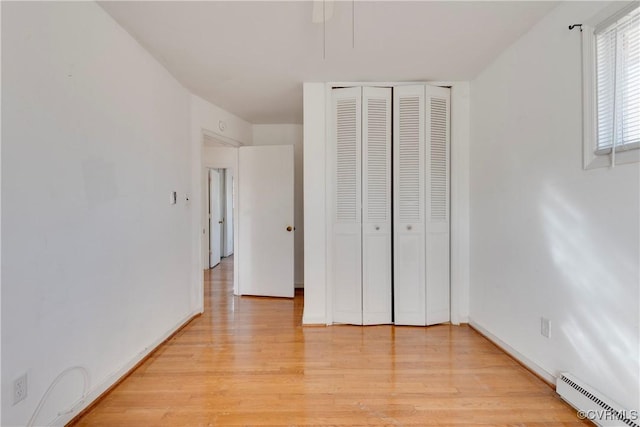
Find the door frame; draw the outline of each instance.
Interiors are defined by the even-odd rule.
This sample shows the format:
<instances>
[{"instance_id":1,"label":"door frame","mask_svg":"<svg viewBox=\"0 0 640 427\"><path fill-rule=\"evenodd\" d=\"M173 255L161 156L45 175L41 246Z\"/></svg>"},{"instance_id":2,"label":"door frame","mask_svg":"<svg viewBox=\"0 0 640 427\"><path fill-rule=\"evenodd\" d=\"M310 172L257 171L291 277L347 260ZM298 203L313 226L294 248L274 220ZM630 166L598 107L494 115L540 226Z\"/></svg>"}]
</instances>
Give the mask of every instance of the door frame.
<instances>
[{"instance_id":1,"label":"door frame","mask_svg":"<svg viewBox=\"0 0 640 427\"><path fill-rule=\"evenodd\" d=\"M428 85L449 87L451 91L450 124L451 128L450 147L450 174L449 178L450 204L449 228L450 278L450 299L449 306L451 323L455 325L468 322L469 298L469 248L470 244L469 217L469 83L462 81L408 81L404 82L392 81L330 81L324 83L324 116L323 120L325 161L324 170L325 190L323 194L324 202L324 243L325 259L318 266L322 265L325 275L323 280L324 306L324 324L329 325L333 324L333 284L328 278L332 277L331 248L333 243L330 223L332 211L330 203L333 196L332 165L327 150L333 137L331 96L333 88L373 86L374 87L394 87L408 85ZM308 244L307 238L304 246ZM311 291L305 294L311 295Z\"/></svg>"},{"instance_id":2,"label":"door frame","mask_svg":"<svg viewBox=\"0 0 640 427\"><path fill-rule=\"evenodd\" d=\"M233 265L233 289L234 295L239 295L239 288L238 284L239 266L238 245L239 225L237 220L239 187L237 184L239 180L238 173L238 148L244 144L221 135L201 128L201 144L200 149L201 159L200 170L201 200L208 200L208 169L225 169L230 170L234 178L236 194L232 195L233 209L234 256ZM205 147L218 148L224 148L233 149L235 152L233 160L227 159L208 159L205 153ZM204 270L208 270L208 249L206 250L207 260L205 263L204 254L204 249L209 247L209 243L207 237L206 232L201 233L200 245L201 251L198 262L200 266L198 271L201 276ZM205 203L202 203L200 217L200 230L204 230L208 225L208 210ZM201 278L200 283L200 288L198 294L201 299L204 295L204 282Z\"/></svg>"},{"instance_id":3,"label":"door frame","mask_svg":"<svg viewBox=\"0 0 640 427\"><path fill-rule=\"evenodd\" d=\"M224 224L220 225L219 248L218 248L220 261L214 266L211 265L211 258L213 251L211 234L212 230L212 225L216 222L212 222L211 213L211 195L212 187L211 174L214 170L218 175L218 189L215 193L219 200L219 213L224 219L226 215L226 187L224 183L224 178L226 169L214 168L206 168L208 189L207 193L208 219L208 229L205 235L209 244L208 263L209 269L213 268L219 264L224 256L224 246L226 242L226 229Z\"/></svg>"},{"instance_id":4,"label":"door frame","mask_svg":"<svg viewBox=\"0 0 640 427\"><path fill-rule=\"evenodd\" d=\"M223 255L225 258L234 254L233 248L235 243L235 237L233 233L233 229L229 230L229 217L231 220L231 227L234 228L233 215L235 211L233 206L234 177L229 169L223 169L224 183L224 200L223 204L224 208L223 216L225 221L223 225L223 241L222 246L224 249ZM231 244L229 244L229 239L231 235ZM231 203L229 203L229 197L231 197Z\"/></svg>"}]
</instances>

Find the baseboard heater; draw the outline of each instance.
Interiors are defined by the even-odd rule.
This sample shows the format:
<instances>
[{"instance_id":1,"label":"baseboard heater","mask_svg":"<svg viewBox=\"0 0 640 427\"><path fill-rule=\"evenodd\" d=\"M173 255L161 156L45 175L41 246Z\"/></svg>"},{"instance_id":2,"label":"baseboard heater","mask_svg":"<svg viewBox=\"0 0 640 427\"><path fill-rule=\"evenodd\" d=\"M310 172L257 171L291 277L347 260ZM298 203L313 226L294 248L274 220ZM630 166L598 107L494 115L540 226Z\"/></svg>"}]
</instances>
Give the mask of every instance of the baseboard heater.
<instances>
[{"instance_id":1,"label":"baseboard heater","mask_svg":"<svg viewBox=\"0 0 640 427\"><path fill-rule=\"evenodd\" d=\"M569 373L562 373L560 377L557 379L556 390L560 397L578 410L578 416L583 419L587 419L599 426L605 427L620 427L624 426L635 427L640 427L638 420L639 415L638 410L626 410L610 399Z\"/></svg>"}]
</instances>

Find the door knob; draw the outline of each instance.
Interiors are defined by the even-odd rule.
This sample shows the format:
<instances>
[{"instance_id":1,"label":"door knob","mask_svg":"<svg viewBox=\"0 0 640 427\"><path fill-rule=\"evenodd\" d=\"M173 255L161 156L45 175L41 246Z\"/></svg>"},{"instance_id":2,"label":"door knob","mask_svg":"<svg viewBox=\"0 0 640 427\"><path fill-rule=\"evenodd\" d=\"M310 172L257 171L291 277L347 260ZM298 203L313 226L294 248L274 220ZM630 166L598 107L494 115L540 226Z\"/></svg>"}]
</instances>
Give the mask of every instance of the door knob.
<instances>
[{"instance_id":1,"label":"door knob","mask_svg":"<svg viewBox=\"0 0 640 427\"><path fill-rule=\"evenodd\" d=\"M293 230L292 226L287 226L286 230L289 232L291 232Z\"/></svg>"},{"instance_id":2,"label":"door knob","mask_svg":"<svg viewBox=\"0 0 640 427\"><path fill-rule=\"evenodd\" d=\"M221 220L217 222L220 224L224 224L222 223L225 221Z\"/></svg>"}]
</instances>

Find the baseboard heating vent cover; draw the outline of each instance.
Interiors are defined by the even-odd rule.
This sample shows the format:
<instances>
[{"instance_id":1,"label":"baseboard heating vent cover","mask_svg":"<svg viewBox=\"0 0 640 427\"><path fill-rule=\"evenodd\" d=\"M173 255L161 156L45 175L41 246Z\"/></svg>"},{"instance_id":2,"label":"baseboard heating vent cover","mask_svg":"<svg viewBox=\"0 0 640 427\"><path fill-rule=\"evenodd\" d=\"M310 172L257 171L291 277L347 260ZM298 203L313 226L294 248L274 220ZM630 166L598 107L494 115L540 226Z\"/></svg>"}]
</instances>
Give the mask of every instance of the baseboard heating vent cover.
<instances>
[{"instance_id":1,"label":"baseboard heating vent cover","mask_svg":"<svg viewBox=\"0 0 640 427\"><path fill-rule=\"evenodd\" d=\"M578 416L583 419L589 419L597 425L604 427L621 427L625 426L634 427L640 427L638 423L639 414L638 410L625 410L619 405L596 390L592 388L569 373L562 373L557 380L556 389L557 393L567 402L578 410Z\"/></svg>"}]
</instances>

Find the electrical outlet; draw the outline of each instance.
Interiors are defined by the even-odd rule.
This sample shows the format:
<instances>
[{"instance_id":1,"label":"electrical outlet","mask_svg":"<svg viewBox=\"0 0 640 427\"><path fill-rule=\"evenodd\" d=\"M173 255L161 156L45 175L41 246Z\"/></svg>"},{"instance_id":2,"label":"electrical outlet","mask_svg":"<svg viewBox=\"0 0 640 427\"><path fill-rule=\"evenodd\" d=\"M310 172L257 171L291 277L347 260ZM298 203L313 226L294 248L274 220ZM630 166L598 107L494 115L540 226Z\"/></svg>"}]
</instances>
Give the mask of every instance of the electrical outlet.
<instances>
[{"instance_id":1,"label":"electrical outlet","mask_svg":"<svg viewBox=\"0 0 640 427\"><path fill-rule=\"evenodd\" d=\"M541 320L541 335L549 339L550 335L551 322L549 319L542 317Z\"/></svg>"},{"instance_id":2,"label":"electrical outlet","mask_svg":"<svg viewBox=\"0 0 640 427\"><path fill-rule=\"evenodd\" d=\"M14 394L14 398L13 403L14 405L23 400L27 397L27 373L25 373L14 381L14 388L13 386Z\"/></svg>"}]
</instances>

